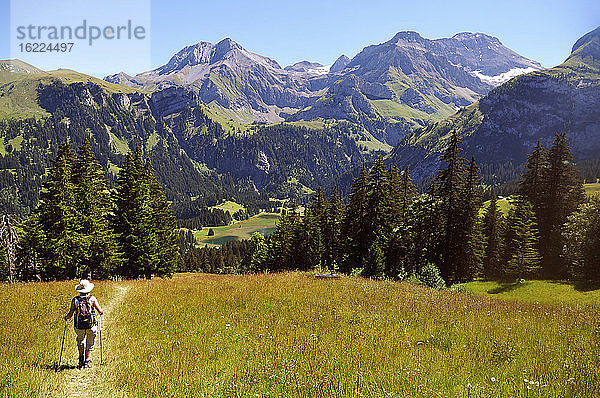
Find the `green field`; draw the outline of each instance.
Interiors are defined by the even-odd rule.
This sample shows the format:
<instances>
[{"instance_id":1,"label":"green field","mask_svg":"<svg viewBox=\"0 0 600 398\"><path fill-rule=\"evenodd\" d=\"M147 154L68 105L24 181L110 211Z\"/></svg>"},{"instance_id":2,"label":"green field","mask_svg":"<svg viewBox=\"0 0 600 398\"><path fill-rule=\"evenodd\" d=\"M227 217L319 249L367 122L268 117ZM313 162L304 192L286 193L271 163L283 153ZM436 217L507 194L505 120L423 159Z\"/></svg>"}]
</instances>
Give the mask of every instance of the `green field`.
<instances>
[{"instance_id":1,"label":"green field","mask_svg":"<svg viewBox=\"0 0 600 398\"><path fill-rule=\"evenodd\" d=\"M590 307L570 303L570 295L563 296L560 304L536 304L484 297L446 290L440 291L406 283L349 278L323 281L303 272L246 276L185 274L165 279L99 283L94 292L105 309L103 333L104 365L99 366L99 352L95 351L91 369L75 370L76 358L73 332L69 324L62 372L52 369L58 359L64 315L73 292L74 282L0 285L1 354L0 359L0 397L64 397L85 389L91 397L419 397L591 397L600 395L600 309L597 297ZM520 298L532 302L537 290L522 290Z\"/></svg>"},{"instance_id":2,"label":"green field","mask_svg":"<svg viewBox=\"0 0 600 398\"><path fill-rule=\"evenodd\" d=\"M248 239L255 232L259 232L265 235L275 231L276 227L276 223L279 218L279 214L275 213L262 213L247 220L241 221L231 225L215 227L206 227L194 233L199 245L217 246L233 240ZM215 236L206 236L211 228L215 232Z\"/></svg>"},{"instance_id":3,"label":"green field","mask_svg":"<svg viewBox=\"0 0 600 398\"><path fill-rule=\"evenodd\" d=\"M229 212L232 217L235 212L236 212L240 210L245 210L244 206L232 201L225 201L225 202L219 205L211 207L213 208L220 209Z\"/></svg>"}]
</instances>

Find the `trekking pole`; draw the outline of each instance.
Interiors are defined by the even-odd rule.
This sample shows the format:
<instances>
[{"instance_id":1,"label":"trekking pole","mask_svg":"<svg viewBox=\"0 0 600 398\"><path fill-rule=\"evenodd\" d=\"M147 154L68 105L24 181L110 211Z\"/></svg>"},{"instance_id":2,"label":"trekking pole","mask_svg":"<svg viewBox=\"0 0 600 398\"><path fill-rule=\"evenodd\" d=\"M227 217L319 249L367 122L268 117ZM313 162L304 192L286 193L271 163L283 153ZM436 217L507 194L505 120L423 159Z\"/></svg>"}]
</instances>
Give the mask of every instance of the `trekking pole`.
<instances>
[{"instance_id":1,"label":"trekking pole","mask_svg":"<svg viewBox=\"0 0 600 398\"><path fill-rule=\"evenodd\" d=\"M57 372L60 368L61 363L65 337L67 324L68 320L66 318L65 320L62 341L61 345L61 349L59 359L58 365L56 370Z\"/></svg>"},{"instance_id":2,"label":"trekking pole","mask_svg":"<svg viewBox=\"0 0 600 398\"><path fill-rule=\"evenodd\" d=\"M100 365L104 364L103 363L103 358L102 351L103 353L102 346L102 331L101 327L102 323L102 315L100 315L99 320L100 320L99 325L99 329L100 347L100 360L101 358Z\"/></svg>"}]
</instances>

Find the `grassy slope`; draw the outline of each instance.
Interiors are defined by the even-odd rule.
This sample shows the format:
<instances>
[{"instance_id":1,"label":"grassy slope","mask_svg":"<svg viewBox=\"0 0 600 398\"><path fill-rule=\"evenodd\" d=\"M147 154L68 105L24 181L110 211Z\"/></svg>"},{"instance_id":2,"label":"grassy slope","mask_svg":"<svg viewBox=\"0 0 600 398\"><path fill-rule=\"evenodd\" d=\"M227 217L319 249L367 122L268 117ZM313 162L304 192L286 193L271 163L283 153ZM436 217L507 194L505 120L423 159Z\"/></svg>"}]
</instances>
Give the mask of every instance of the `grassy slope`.
<instances>
[{"instance_id":1,"label":"grassy slope","mask_svg":"<svg viewBox=\"0 0 600 398\"><path fill-rule=\"evenodd\" d=\"M59 374L54 371L59 359L62 337L65 323L63 317L69 309L70 301L76 294L74 290L75 282L36 283L0 284L0 342L0 397L44 397L65 396L65 378L77 370L72 369L77 363L77 349L74 343L73 321L69 320L67 325L62 364L68 368ZM93 293L98 296L101 304L111 299L115 291L113 282L98 282Z\"/></svg>"},{"instance_id":2,"label":"grassy slope","mask_svg":"<svg viewBox=\"0 0 600 398\"><path fill-rule=\"evenodd\" d=\"M274 231L276 223L279 218L279 214L264 213L231 225L216 227L207 227L195 233L195 237L197 238L200 245L208 244L210 246L221 245L232 240L248 239L254 232L258 232L269 233ZM209 237L207 236L209 229L213 229L216 235Z\"/></svg>"},{"instance_id":3,"label":"grassy slope","mask_svg":"<svg viewBox=\"0 0 600 398\"><path fill-rule=\"evenodd\" d=\"M211 208L220 209L226 211L228 211L232 217L234 213L240 210L242 210L246 208L242 205L232 201L226 201L220 205L214 206Z\"/></svg>"},{"instance_id":4,"label":"grassy slope","mask_svg":"<svg viewBox=\"0 0 600 398\"><path fill-rule=\"evenodd\" d=\"M348 278L336 280L316 280L307 275L290 273L285 274L246 276L201 275L177 277L172 280L135 281L127 302L116 315L121 330L111 331L114 373L106 372L106 383L128 392L130 396L269 396L292 397L359 396L430 397L434 396L483 397L597 396L600 392L600 348L598 344L599 307L553 306L511 302L446 291L438 291L408 284Z\"/></svg>"},{"instance_id":5,"label":"grassy slope","mask_svg":"<svg viewBox=\"0 0 600 398\"><path fill-rule=\"evenodd\" d=\"M37 102L37 89L40 84L49 84L53 81L58 80L62 81L67 84L79 82L92 82L99 85L105 90L110 93L123 92L127 93L138 91L129 87L113 84L90 76L66 69L60 69L53 71L34 73L22 73L8 72L0 68L0 118L10 117L14 118L37 117L44 117L49 115L46 111L39 106Z\"/></svg>"}]
</instances>

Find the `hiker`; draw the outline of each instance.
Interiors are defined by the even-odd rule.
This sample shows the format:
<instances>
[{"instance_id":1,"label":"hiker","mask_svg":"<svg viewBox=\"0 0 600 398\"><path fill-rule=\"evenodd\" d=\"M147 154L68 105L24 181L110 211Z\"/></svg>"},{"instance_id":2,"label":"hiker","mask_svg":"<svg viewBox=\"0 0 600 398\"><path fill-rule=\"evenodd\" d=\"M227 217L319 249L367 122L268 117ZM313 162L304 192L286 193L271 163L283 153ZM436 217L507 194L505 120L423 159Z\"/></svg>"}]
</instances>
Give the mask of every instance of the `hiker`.
<instances>
[{"instance_id":1,"label":"hiker","mask_svg":"<svg viewBox=\"0 0 600 398\"><path fill-rule=\"evenodd\" d=\"M79 361L78 368L90 368L90 354L94 349L94 345L97 332L97 323L94 308L101 316L104 312L99 305L98 300L93 296L89 295L95 285L84 278L74 289L80 294L72 299L70 310L65 316L65 320L69 319L75 312L74 322L74 326L76 334L76 340L79 351Z\"/></svg>"}]
</instances>

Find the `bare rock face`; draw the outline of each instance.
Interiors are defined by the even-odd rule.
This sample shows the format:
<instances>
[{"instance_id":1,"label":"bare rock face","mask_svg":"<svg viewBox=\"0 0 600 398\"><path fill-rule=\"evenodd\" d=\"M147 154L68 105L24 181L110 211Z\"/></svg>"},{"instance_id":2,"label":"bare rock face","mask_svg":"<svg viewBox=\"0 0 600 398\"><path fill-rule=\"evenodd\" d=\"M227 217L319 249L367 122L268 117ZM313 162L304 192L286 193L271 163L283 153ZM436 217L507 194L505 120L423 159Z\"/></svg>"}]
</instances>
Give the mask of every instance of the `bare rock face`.
<instances>
[{"instance_id":1,"label":"bare rock face","mask_svg":"<svg viewBox=\"0 0 600 398\"><path fill-rule=\"evenodd\" d=\"M329 69L330 73L341 73L346 67L350 62L350 58L349 58L345 55L341 55L334 63Z\"/></svg>"}]
</instances>

